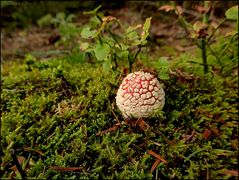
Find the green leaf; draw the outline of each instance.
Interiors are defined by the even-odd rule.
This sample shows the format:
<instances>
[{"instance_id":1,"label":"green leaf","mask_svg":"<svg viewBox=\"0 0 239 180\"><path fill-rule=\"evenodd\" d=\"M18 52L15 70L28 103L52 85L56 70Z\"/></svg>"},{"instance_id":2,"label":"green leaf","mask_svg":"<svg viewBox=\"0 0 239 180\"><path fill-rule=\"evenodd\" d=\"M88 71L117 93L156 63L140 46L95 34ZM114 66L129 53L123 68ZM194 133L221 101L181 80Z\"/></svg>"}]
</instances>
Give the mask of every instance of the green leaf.
<instances>
[{"instance_id":1,"label":"green leaf","mask_svg":"<svg viewBox=\"0 0 239 180\"><path fill-rule=\"evenodd\" d=\"M87 39L88 38L93 37L94 33L90 30L90 27L86 27L82 29L81 34L82 37Z\"/></svg>"},{"instance_id":2,"label":"green leaf","mask_svg":"<svg viewBox=\"0 0 239 180\"><path fill-rule=\"evenodd\" d=\"M137 32L136 31L132 31L128 33L127 32L126 36L129 40L138 39L138 37L139 37Z\"/></svg>"},{"instance_id":3,"label":"green leaf","mask_svg":"<svg viewBox=\"0 0 239 180\"><path fill-rule=\"evenodd\" d=\"M100 61L106 59L110 52L110 48L108 44L104 44L100 45L102 44L97 44L94 49L94 52L97 59L98 60Z\"/></svg>"},{"instance_id":4,"label":"green leaf","mask_svg":"<svg viewBox=\"0 0 239 180\"><path fill-rule=\"evenodd\" d=\"M127 59L129 53L128 50L124 50L118 53L117 54L118 57L122 58L126 58Z\"/></svg>"},{"instance_id":5,"label":"green leaf","mask_svg":"<svg viewBox=\"0 0 239 180\"><path fill-rule=\"evenodd\" d=\"M156 64L158 68L167 68L169 66L169 62L166 57L160 57Z\"/></svg>"},{"instance_id":6,"label":"green leaf","mask_svg":"<svg viewBox=\"0 0 239 180\"><path fill-rule=\"evenodd\" d=\"M151 21L152 17L148 18L147 18L145 22L143 27L143 31L141 35L141 41L147 40L145 39L147 38L149 34L149 30L151 23Z\"/></svg>"},{"instance_id":7,"label":"green leaf","mask_svg":"<svg viewBox=\"0 0 239 180\"><path fill-rule=\"evenodd\" d=\"M89 43L85 42L84 42L80 44L80 49L84 51L84 50L88 49L89 45Z\"/></svg>"},{"instance_id":8,"label":"green leaf","mask_svg":"<svg viewBox=\"0 0 239 180\"><path fill-rule=\"evenodd\" d=\"M110 59L108 59L104 61L103 65L103 69L105 72L109 72L111 68L111 63Z\"/></svg>"},{"instance_id":9,"label":"green leaf","mask_svg":"<svg viewBox=\"0 0 239 180\"><path fill-rule=\"evenodd\" d=\"M51 25L52 23L53 18L51 14L49 14L42 16L38 21L37 19L37 23L39 27L48 26L46 25Z\"/></svg>"},{"instance_id":10,"label":"green leaf","mask_svg":"<svg viewBox=\"0 0 239 180\"><path fill-rule=\"evenodd\" d=\"M164 69L162 69L159 73L159 78L163 80L165 80L169 79L169 74L168 70Z\"/></svg>"},{"instance_id":11,"label":"green leaf","mask_svg":"<svg viewBox=\"0 0 239 180\"><path fill-rule=\"evenodd\" d=\"M96 14L98 10L103 6L101 5L100 5L93 10L85 12L83 12L83 14L88 15Z\"/></svg>"},{"instance_id":12,"label":"green leaf","mask_svg":"<svg viewBox=\"0 0 239 180\"><path fill-rule=\"evenodd\" d=\"M151 24L151 21L152 17L148 18L147 18L144 24L143 29L145 32L148 32Z\"/></svg>"},{"instance_id":13,"label":"green leaf","mask_svg":"<svg viewBox=\"0 0 239 180\"><path fill-rule=\"evenodd\" d=\"M234 20L238 20L238 5L237 5L235 6L234 6L228 9L225 13L226 18L229 19Z\"/></svg>"},{"instance_id":14,"label":"green leaf","mask_svg":"<svg viewBox=\"0 0 239 180\"><path fill-rule=\"evenodd\" d=\"M128 50L129 48L129 46L124 44L121 44L122 51L123 50Z\"/></svg>"}]
</instances>

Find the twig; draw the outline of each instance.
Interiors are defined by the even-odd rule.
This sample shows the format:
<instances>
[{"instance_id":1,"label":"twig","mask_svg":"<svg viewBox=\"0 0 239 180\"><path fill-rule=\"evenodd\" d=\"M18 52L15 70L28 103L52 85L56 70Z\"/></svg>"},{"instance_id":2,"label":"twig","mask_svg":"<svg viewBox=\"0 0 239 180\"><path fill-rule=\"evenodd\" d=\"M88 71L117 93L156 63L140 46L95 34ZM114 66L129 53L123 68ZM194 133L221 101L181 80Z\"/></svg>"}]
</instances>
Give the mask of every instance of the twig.
<instances>
[{"instance_id":1,"label":"twig","mask_svg":"<svg viewBox=\"0 0 239 180\"><path fill-rule=\"evenodd\" d=\"M152 150L148 150L148 154L152 155L153 156L159 160L165 163L167 163L167 161L162 157L153 151Z\"/></svg>"},{"instance_id":2,"label":"twig","mask_svg":"<svg viewBox=\"0 0 239 180\"><path fill-rule=\"evenodd\" d=\"M119 127L120 127L122 126L118 123L114 125L112 126L114 127L111 127L105 130L101 131L96 134L96 136L100 136L107 133L108 132L116 131Z\"/></svg>"},{"instance_id":3,"label":"twig","mask_svg":"<svg viewBox=\"0 0 239 180\"><path fill-rule=\"evenodd\" d=\"M67 171L80 171L84 168L82 167L64 167L54 166L50 166L50 169L58 171L64 171L62 172Z\"/></svg>"},{"instance_id":4,"label":"twig","mask_svg":"<svg viewBox=\"0 0 239 180\"><path fill-rule=\"evenodd\" d=\"M121 124L113 109L114 107L112 102L112 106L111 110L115 118L118 123L118 124L122 125Z\"/></svg>"},{"instance_id":5,"label":"twig","mask_svg":"<svg viewBox=\"0 0 239 180\"><path fill-rule=\"evenodd\" d=\"M150 172L153 173L153 172L161 161L158 159L157 159L152 166Z\"/></svg>"},{"instance_id":6,"label":"twig","mask_svg":"<svg viewBox=\"0 0 239 180\"><path fill-rule=\"evenodd\" d=\"M19 162L15 153L15 150L12 149L11 151L11 155L13 160L13 162L16 166L20 174L22 179L26 179L26 177L27 177L20 164L19 163Z\"/></svg>"},{"instance_id":7,"label":"twig","mask_svg":"<svg viewBox=\"0 0 239 180\"><path fill-rule=\"evenodd\" d=\"M209 172L208 163L205 157L204 159L205 161L207 166L206 167L207 172L206 173L206 180L209 180L210 178Z\"/></svg>"},{"instance_id":8,"label":"twig","mask_svg":"<svg viewBox=\"0 0 239 180\"><path fill-rule=\"evenodd\" d=\"M141 50L141 46L139 46L139 48L137 52L134 57L133 62L134 62Z\"/></svg>"}]
</instances>

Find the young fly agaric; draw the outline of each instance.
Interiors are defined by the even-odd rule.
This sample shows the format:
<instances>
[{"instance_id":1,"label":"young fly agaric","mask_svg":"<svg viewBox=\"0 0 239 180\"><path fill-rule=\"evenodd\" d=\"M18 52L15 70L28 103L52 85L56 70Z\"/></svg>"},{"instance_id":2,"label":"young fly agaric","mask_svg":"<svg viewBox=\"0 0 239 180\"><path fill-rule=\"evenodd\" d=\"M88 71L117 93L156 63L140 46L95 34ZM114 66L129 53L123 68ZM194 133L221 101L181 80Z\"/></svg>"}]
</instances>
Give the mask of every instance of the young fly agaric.
<instances>
[{"instance_id":1,"label":"young fly agaric","mask_svg":"<svg viewBox=\"0 0 239 180\"><path fill-rule=\"evenodd\" d=\"M151 116L154 112L162 109L165 103L165 93L162 87L156 77L148 72L139 71L137 72L131 73L126 76L123 80L123 81L118 90L116 98L116 103L118 107L122 113L125 118L146 118Z\"/></svg>"}]
</instances>

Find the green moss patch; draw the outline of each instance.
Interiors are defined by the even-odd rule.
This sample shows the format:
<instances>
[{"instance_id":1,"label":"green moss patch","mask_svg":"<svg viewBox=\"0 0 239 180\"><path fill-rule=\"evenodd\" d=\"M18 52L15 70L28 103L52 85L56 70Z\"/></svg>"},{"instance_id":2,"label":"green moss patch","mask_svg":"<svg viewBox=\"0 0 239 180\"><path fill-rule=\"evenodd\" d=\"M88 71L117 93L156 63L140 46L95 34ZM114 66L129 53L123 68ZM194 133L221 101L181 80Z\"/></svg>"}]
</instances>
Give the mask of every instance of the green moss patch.
<instances>
[{"instance_id":1,"label":"green moss patch","mask_svg":"<svg viewBox=\"0 0 239 180\"><path fill-rule=\"evenodd\" d=\"M227 179L234 176L237 169L238 141L238 95L236 86L217 76L197 77L193 76L187 77L177 73L171 74L169 80L163 81L166 95L166 103L162 113L150 119L144 119L150 126L149 130L144 131L139 128L126 124L115 104L116 91L121 81L121 76L116 72L106 73L101 67L84 64L72 64L60 59L43 62L36 62L20 65L16 63L11 66L3 65L2 76L1 109L2 114L1 123L1 178L7 178L11 177L20 178L20 174L14 165L13 156L17 156L23 170L28 178L116 178L123 179L156 178L154 177L185 179L205 178L214 179ZM156 159L147 153L150 149L166 159L167 163L160 162L153 173L149 172ZM122 124L121 128L101 136L96 136L97 133L110 127L117 123L116 118L120 120Z\"/></svg>"}]
</instances>

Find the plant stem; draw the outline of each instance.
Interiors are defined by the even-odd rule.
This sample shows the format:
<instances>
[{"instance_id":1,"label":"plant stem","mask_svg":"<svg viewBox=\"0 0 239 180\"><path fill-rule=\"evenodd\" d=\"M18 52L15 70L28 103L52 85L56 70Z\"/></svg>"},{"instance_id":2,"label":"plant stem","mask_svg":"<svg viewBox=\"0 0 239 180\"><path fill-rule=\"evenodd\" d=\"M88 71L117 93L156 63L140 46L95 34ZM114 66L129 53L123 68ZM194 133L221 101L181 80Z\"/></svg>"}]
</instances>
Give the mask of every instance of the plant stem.
<instances>
[{"instance_id":1,"label":"plant stem","mask_svg":"<svg viewBox=\"0 0 239 180\"><path fill-rule=\"evenodd\" d=\"M207 72L208 74L208 66L207 61L206 46L206 42L205 38L202 38L201 41L201 50L203 62L204 70L205 75Z\"/></svg>"},{"instance_id":2,"label":"plant stem","mask_svg":"<svg viewBox=\"0 0 239 180\"><path fill-rule=\"evenodd\" d=\"M201 50L202 56L204 67L204 72L205 74L208 73L208 67L207 60L206 45L206 37L202 37L201 40ZM204 14L203 15L203 20L202 18L203 23L207 24L208 22L208 14L206 13ZM208 1L204 1L204 7L207 8L208 8L208 3L209 3Z\"/></svg>"},{"instance_id":3,"label":"plant stem","mask_svg":"<svg viewBox=\"0 0 239 180\"><path fill-rule=\"evenodd\" d=\"M133 62L134 62L141 50L141 46L139 46L139 48L137 52L134 57Z\"/></svg>"},{"instance_id":4,"label":"plant stem","mask_svg":"<svg viewBox=\"0 0 239 180\"><path fill-rule=\"evenodd\" d=\"M114 52L113 57L113 59L115 63L115 65L116 71L118 66L116 58L116 54Z\"/></svg>"},{"instance_id":5,"label":"plant stem","mask_svg":"<svg viewBox=\"0 0 239 180\"><path fill-rule=\"evenodd\" d=\"M132 65L130 55L128 53L128 57L129 69L129 73L131 73L132 69Z\"/></svg>"},{"instance_id":6,"label":"plant stem","mask_svg":"<svg viewBox=\"0 0 239 180\"><path fill-rule=\"evenodd\" d=\"M206 44L208 48L214 57L217 57L215 58L219 61L218 62L220 65L221 66L220 73L221 74L223 70L223 65L221 61L221 60L211 48L209 43L207 41Z\"/></svg>"}]
</instances>

